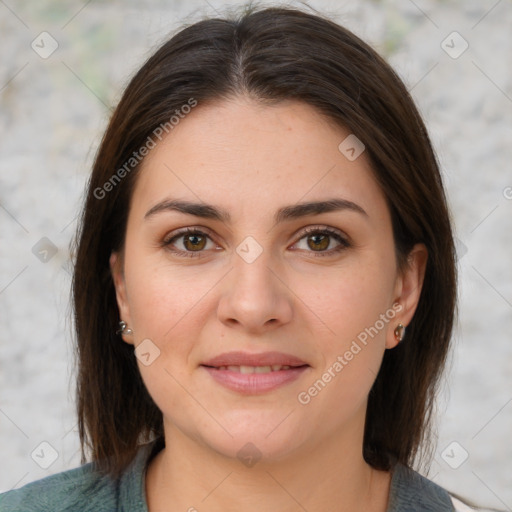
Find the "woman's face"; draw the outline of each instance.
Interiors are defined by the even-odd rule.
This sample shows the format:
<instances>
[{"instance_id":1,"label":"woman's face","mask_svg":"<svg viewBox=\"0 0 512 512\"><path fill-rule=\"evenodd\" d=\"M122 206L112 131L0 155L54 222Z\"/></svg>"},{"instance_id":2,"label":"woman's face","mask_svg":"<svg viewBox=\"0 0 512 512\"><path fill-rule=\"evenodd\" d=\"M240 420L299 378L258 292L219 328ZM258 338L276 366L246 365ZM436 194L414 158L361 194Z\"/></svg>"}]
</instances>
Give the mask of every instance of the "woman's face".
<instances>
[{"instance_id":1,"label":"woman's face","mask_svg":"<svg viewBox=\"0 0 512 512\"><path fill-rule=\"evenodd\" d=\"M412 250L409 269L400 274L397 268L390 216L384 197L371 172L366 155L351 151L350 133L335 126L303 102L286 102L270 108L242 97L209 105L199 105L146 157L132 196L124 249L111 260L121 317L135 333L123 339L137 347L138 367L149 392L164 415L166 435L175 432L230 458L245 453L270 459L310 451L326 440L362 439L367 396L379 370L384 351L398 343L392 331L400 321L406 326L414 312L420 292L426 253L421 245Z\"/></svg>"}]
</instances>

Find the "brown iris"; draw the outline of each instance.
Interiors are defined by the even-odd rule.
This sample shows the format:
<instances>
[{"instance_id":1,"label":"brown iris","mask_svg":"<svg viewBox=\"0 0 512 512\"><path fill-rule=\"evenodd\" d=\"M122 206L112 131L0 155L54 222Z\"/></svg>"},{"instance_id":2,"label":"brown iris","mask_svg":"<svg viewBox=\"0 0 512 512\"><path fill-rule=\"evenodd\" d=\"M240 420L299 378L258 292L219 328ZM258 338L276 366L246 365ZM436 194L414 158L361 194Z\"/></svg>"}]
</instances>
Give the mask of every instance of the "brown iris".
<instances>
[{"instance_id":1,"label":"brown iris","mask_svg":"<svg viewBox=\"0 0 512 512\"><path fill-rule=\"evenodd\" d=\"M308 246L313 249L326 249L329 245L329 238L331 238L327 235L317 234L315 234L308 237ZM315 240L312 245L310 242L311 240Z\"/></svg>"},{"instance_id":2,"label":"brown iris","mask_svg":"<svg viewBox=\"0 0 512 512\"><path fill-rule=\"evenodd\" d=\"M183 236L184 240L183 242L185 247L189 250L193 251L198 250L202 250L206 243L206 237L196 234L189 234ZM190 245L187 243L190 242Z\"/></svg>"}]
</instances>

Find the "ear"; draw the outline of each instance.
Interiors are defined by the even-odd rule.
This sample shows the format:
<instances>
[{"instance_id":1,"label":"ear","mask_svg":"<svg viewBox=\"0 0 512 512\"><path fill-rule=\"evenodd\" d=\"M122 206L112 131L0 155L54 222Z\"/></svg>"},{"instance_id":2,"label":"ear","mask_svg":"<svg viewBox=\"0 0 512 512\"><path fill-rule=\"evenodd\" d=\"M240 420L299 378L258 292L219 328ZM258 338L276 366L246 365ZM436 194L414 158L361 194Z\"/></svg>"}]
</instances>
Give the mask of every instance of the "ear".
<instances>
[{"instance_id":1,"label":"ear","mask_svg":"<svg viewBox=\"0 0 512 512\"><path fill-rule=\"evenodd\" d=\"M406 327L412 320L418 304L423 284L428 256L428 250L424 244L416 244L410 252L407 258L407 263L405 268L397 278L395 290L395 303L401 306L400 310L396 309L397 313L393 321L390 325L391 327L388 331L386 341L386 348L393 348L399 343L394 334L395 327L400 323Z\"/></svg>"},{"instance_id":2,"label":"ear","mask_svg":"<svg viewBox=\"0 0 512 512\"><path fill-rule=\"evenodd\" d=\"M127 326L131 328L132 326L128 301L124 276L122 254L116 252L112 252L109 260L111 273L116 293L116 299L120 315L120 320L126 321ZM126 343L130 344L134 344L133 335L122 334L121 336Z\"/></svg>"}]
</instances>

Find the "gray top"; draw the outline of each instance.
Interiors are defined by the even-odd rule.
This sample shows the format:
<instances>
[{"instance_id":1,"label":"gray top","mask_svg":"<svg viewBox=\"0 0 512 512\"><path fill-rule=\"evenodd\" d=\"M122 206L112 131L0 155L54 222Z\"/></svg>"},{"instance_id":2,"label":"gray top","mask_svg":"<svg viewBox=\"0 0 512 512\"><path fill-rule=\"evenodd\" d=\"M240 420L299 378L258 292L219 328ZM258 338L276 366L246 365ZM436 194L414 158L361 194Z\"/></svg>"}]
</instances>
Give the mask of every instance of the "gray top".
<instances>
[{"instance_id":1,"label":"gray top","mask_svg":"<svg viewBox=\"0 0 512 512\"><path fill-rule=\"evenodd\" d=\"M29 483L18 489L12 490L0 495L0 512L148 512L145 490L145 472L148 462L160 449L155 440L140 447L135 458L119 479L114 480L95 471L91 463ZM455 510L448 492L441 487L414 471L401 464L397 464L393 467L388 512L442 512Z\"/></svg>"}]
</instances>

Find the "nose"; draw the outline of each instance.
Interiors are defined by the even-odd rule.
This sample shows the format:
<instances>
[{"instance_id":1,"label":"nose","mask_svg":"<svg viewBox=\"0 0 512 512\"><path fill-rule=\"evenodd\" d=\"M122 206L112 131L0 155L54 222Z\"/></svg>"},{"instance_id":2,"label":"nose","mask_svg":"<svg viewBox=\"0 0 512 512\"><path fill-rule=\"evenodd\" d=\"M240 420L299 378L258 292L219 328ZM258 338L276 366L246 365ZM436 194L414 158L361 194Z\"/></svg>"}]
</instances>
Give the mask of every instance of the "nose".
<instances>
[{"instance_id":1,"label":"nose","mask_svg":"<svg viewBox=\"0 0 512 512\"><path fill-rule=\"evenodd\" d=\"M233 262L234 267L224 280L222 292L218 307L218 316L221 322L232 328L236 328L254 334L262 333L286 324L291 320L293 315L292 302L293 294L285 283L285 277L278 267L267 254L271 251L264 250L255 261L247 262L237 254L234 255Z\"/></svg>"}]
</instances>

